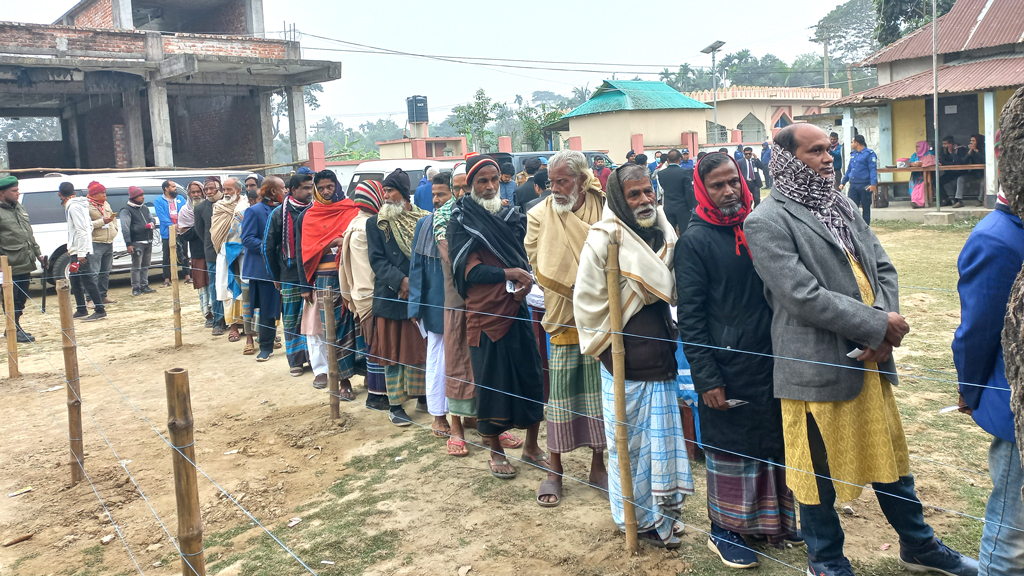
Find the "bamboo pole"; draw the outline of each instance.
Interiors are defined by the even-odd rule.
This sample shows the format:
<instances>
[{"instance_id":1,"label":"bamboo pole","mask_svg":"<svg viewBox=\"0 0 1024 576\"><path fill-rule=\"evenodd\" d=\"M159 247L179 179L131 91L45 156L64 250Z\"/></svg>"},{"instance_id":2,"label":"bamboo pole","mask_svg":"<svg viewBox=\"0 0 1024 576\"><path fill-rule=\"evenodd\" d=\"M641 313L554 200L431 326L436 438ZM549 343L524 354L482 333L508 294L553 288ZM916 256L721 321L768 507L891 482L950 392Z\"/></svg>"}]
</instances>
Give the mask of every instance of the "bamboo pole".
<instances>
[{"instance_id":1,"label":"bamboo pole","mask_svg":"<svg viewBox=\"0 0 1024 576\"><path fill-rule=\"evenodd\" d=\"M182 556L182 576L205 576L202 521L199 506L198 486L196 477L193 421L188 374L186 369L175 368L165 371L165 381L168 406L168 432L172 446L172 455L175 491L177 506L179 548Z\"/></svg>"},{"instance_id":2,"label":"bamboo pole","mask_svg":"<svg viewBox=\"0 0 1024 576\"><path fill-rule=\"evenodd\" d=\"M615 407L616 429L615 436L617 457L619 466L627 552L632 555L638 552L638 525L634 505L633 483L629 455L625 392L625 355L622 331L623 327L621 306L620 273L617 241L613 237L609 244L606 271L610 315Z\"/></svg>"},{"instance_id":3,"label":"bamboo pole","mask_svg":"<svg viewBox=\"0 0 1024 576\"><path fill-rule=\"evenodd\" d=\"M170 261L174 325L174 330L175 348L181 348L183 344L182 339L181 309L179 294L179 279L177 253L177 228L175 224L171 224L169 231L169 239Z\"/></svg>"},{"instance_id":4,"label":"bamboo pole","mask_svg":"<svg viewBox=\"0 0 1024 576\"><path fill-rule=\"evenodd\" d=\"M84 478L84 465L83 432L81 414L80 378L70 288L70 281L61 278L57 283L57 290L62 339L67 398L71 462L71 486L75 485Z\"/></svg>"},{"instance_id":5,"label":"bamboo pole","mask_svg":"<svg viewBox=\"0 0 1024 576\"><path fill-rule=\"evenodd\" d=\"M332 292L326 290L322 293L331 295L331 302L326 302L317 294L318 305L324 313L324 319L325 337L327 345L328 367L328 380L329 386L331 419L340 419L339 379L337 359L337 350L336 327L334 309L334 296Z\"/></svg>"},{"instance_id":6,"label":"bamboo pole","mask_svg":"<svg viewBox=\"0 0 1024 576\"><path fill-rule=\"evenodd\" d=\"M16 378L20 375L18 363L17 328L14 317L15 310L14 299L14 287L11 269L7 256L0 256L0 268L3 278L3 305L6 319L5 336L7 345L9 378Z\"/></svg>"}]
</instances>

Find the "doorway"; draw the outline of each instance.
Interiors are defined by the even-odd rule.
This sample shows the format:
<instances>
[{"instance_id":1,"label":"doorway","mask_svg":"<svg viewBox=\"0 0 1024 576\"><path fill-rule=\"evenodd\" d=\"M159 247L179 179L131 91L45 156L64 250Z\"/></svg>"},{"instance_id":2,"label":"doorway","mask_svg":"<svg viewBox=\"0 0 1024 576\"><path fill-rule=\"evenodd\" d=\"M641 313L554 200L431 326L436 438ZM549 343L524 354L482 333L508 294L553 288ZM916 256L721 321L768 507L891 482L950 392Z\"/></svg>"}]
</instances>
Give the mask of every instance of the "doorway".
<instances>
[{"instance_id":1,"label":"doorway","mask_svg":"<svg viewBox=\"0 0 1024 576\"><path fill-rule=\"evenodd\" d=\"M979 117L978 94L967 94L939 98L939 114L938 123L940 139L952 134L958 144L966 146L969 142L972 135L979 132ZM933 100L929 98L926 102L926 120L928 141L934 145L935 139L933 123Z\"/></svg>"}]
</instances>

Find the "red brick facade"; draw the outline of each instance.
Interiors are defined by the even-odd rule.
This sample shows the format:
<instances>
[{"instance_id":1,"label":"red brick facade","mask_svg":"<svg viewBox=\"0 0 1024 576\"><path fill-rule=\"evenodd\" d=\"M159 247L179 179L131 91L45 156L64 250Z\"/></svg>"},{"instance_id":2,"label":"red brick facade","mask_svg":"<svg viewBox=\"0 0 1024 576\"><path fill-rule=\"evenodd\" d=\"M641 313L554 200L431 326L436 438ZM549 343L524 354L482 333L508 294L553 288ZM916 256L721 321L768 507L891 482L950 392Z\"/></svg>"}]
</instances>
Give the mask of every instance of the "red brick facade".
<instances>
[{"instance_id":1,"label":"red brick facade","mask_svg":"<svg viewBox=\"0 0 1024 576\"><path fill-rule=\"evenodd\" d=\"M264 39L257 39L249 37L190 34L179 33L174 36L164 36L164 54L175 54L182 53L202 55L217 55L282 59L286 56L286 42L282 40Z\"/></svg>"},{"instance_id":2,"label":"red brick facade","mask_svg":"<svg viewBox=\"0 0 1024 576\"><path fill-rule=\"evenodd\" d=\"M73 25L80 27L107 28L113 28L113 21L112 0L95 0L92 4L85 8L74 16Z\"/></svg>"},{"instance_id":3,"label":"red brick facade","mask_svg":"<svg viewBox=\"0 0 1024 576\"><path fill-rule=\"evenodd\" d=\"M112 126L113 132L113 137L115 160L116 168L129 168L128 152L125 129L124 125L117 124Z\"/></svg>"},{"instance_id":4,"label":"red brick facade","mask_svg":"<svg viewBox=\"0 0 1024 576\"><path fill-rule=\"evenodd\" d=\"M258 149L260 126L259 106L258 100L250 97L207 97L191 96L186 99L174 98L171 104L175 161L177 165L193 167L224 166L252 164L260 153Z\"/></svg>"},{"instance_id":5,"label":"red brick facade","mask_svg":"<svg viewBox=\"0 0 1024 576\"><path fill-rule=\"evenodd\" d=\"M246 35L245 10L245 6L243 0L236 0L236 1L225 5L211 13L194 31L200 33L238 35Z\"/></svg>"}]
</instances>

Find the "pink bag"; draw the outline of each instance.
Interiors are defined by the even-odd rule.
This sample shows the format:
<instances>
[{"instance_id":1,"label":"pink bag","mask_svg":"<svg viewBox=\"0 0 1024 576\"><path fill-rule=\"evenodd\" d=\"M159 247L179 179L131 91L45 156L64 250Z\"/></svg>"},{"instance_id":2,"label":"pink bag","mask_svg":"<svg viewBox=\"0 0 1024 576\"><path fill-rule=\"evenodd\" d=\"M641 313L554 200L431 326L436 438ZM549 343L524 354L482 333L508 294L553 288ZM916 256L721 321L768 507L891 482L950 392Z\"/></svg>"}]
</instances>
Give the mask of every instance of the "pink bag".
<instances>
[{"instance_id":1,"label":"pink bag","mask_svg":"<svg viewBox=\"0 0 1024 576\"><path fill-rule=\"evenodd\" d=\"M924 182L922 181L912 188L911 193L911 198L912 202L918 206L923 207L925 204L925 196L924 198L925 191L924 186Z\"/></svg>"},{"instance_id":2,"label":"pink bag","mask_svg":"<svg viewBox=\"0 0 1024 576\"><path fill-rule=\"evenodd\" d=\"M925 157L921 159L921 163L922 167L935 167L936 158L934 154L930 154L925 156Z\"/></svg>"}]
</instances>

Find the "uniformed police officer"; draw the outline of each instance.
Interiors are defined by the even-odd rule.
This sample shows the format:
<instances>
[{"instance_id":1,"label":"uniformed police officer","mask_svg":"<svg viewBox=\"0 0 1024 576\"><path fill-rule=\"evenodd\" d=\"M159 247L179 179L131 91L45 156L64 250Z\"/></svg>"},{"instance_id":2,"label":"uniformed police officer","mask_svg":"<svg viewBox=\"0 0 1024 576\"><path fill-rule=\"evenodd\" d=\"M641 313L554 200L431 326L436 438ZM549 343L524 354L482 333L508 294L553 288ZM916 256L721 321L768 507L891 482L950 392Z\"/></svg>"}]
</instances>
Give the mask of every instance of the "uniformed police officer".
<instances>
[{"instance_id":1,"label":"uniformed police officer","mask_svg":"<svg viewBox=\"0 0 1024 576\"><path fill-rule=\"evenodd\" d=\"M865 139L863 135L858 134L853 138L851 154L847 169L842 180L842 186L850 181L849 196L862 209L864 221L870 225L870 212L873 194L877 189L877 158L875 152L867 148Z\"/></svg>"}]
</instances>

